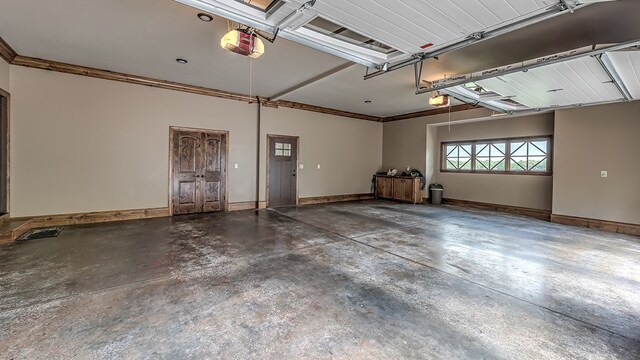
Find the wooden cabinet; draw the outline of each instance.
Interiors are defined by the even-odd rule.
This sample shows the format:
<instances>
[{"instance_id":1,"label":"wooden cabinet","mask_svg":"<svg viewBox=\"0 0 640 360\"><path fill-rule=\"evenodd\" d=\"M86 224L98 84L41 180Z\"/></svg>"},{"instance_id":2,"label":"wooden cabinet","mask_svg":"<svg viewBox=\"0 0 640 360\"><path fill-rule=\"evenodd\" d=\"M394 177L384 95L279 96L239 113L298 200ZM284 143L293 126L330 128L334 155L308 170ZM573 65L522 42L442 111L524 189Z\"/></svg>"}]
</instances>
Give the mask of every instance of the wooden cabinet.
<instances>
[{"instance_id":1,"label":"wooden cabinet","mask_svg":"<svg viewBox=\"0 0 640 360\"><path fill-rule=\"evenodd\" d=\"M386 199L391 199L404 202L415 203L413 204L420 203L422 200L420 185L420 178L408 177L376 176L376 197Z\"/></svg>"},{"instance_id":2,"label":"wooden cabinet","mask_svg":"<svg viewBox=\"0 0 640 360\"><path fill-rule=\"evenodd\" d=\"M393 198L393 178L389 177L384 177L378 176L376 178L376 182L377 196L381 198Z\"/></svg>"}]
</instances>

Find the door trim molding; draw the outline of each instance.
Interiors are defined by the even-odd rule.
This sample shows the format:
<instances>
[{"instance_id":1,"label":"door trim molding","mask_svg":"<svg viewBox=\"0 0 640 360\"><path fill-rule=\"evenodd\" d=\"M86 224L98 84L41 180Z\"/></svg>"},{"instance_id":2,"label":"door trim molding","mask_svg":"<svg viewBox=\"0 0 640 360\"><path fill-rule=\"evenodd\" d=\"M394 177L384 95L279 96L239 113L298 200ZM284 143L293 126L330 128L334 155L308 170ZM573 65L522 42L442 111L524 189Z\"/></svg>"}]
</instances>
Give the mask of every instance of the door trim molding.
<instances>
[{"instance_id":1,"label":"door trim molding","mask_svg":"<svg viewBox=\"0 0 640 360\"><path fill-rule=\"evenodd\" d=\"M6 174L4 174L5 188L5 202L4 206L6 210L6 214L10 214L10 167L11 163L10 158L10 152L11 146L10 142L11 122L10 120L11 116L11 96L9 92L0 89L0 97L6 98L6 107L4 113L0 113L0 132L4 132L1 135L5 144L3 151L7 152L5 157L6 165L4 163ZM0 156L0 161L2 160Z\"/></svg>"},{"instance_id":2,"label":"door trim molding","mask_svg":"<svg viewBox=\"0 0 640 360\"><path fill-rule=\"evenodd\" d=\"M269 189L270 167L270 148L271 142L273 138L281 138L296 139L296 174L297 172L296 181L296 205L300 205L299 190L299 179L300 175L299 171L300 155L300 137L298 136L287 135L267 134L266 149L266 188L265 207L269 209Z\"/></svg>"},{"instance_id":3,"label":"door trim molding","mask_svg":"<svg viewBox=\"0 0 640 360\"><path fill-rule=\"evenodd\" d=\"M174 216L173 209L173 163L174 137L176 132L185 131L203 132L210 134L217 134L225 136L226 149L225 164L225 194L224 211L229 212L229 185L228 181L229 165L229 155L230 133L226 130L217 130L197 128L174 126L169 126L169 133L169 193L168 205L169 209L169 216Z\"/></svg>"}]
</instances>

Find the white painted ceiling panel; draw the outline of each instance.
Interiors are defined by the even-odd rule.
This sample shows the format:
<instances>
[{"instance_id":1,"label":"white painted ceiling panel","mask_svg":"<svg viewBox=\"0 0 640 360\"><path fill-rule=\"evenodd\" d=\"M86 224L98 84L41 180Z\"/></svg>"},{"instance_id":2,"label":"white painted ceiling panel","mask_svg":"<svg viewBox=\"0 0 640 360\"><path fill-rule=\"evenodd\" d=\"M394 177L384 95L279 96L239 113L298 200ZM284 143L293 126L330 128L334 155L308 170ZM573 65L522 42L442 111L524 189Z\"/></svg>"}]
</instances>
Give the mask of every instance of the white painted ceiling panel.
<instances>
[{"instance_id":1,"label":"white painted ceiling panel","mask_svg":"<svg viewBox=\"0 0 640 360\"><path fill-rule=\"evenodd\" d=\"M640 51L622 51L618 52L612 52L606 54L614 68L629 92L634 99L640 99Z\"/></svg>"},{"instance_id":2,"label":"white painted ceiling panel","mask_svg":"<svg viewBox=\"0 0 640 360\"><path fill-rule=\"evenodd\" d=\"M520 72L476 82L486 89L505 96L512 96L513 100L531 108L545 108L557 106L567 106L577 104L586 104L618 100L623 97L619 92L597 60L591 57L586 57L569 61L532 69L527 72Z\"/></svg>"},{"instance_id":3,"label":"white painted ceiling panel","mask_svg":"<svg viewBox=\"0 0 640 360\"><path fill-rule=\"evenodd\" d=\"M359 33L386 44L406 53L410 53L414 51L415 44L420 43L422 45L429 42L428 36L433 36L425 29L417 29L416 25L410 26L404 23L398 24L389 20L392 18L396 21L398 15L391 12L385 14L378 11L373 11L354 4L348 1L325 1L317 3L315 9L324 17L338 24L342 25Z\"/></svg>"},{"instance_id":4,"label":"white painted ceiling panel","mask_svg":"<svg viewBox=\"0 0 640 360\"><path fill-rule=\"evenodd\" d=\"M417 53L423 51L420 47L431 42L434 49L440 46L462 40L475 32L482 31L539 14L558 4L557 0L430 0L426 1L412 0L385 1L381 0L364 1L352 0L325 0L317 2L314 8L320 15L369 37L407 53Z\"/></svg>"}]
</instances>

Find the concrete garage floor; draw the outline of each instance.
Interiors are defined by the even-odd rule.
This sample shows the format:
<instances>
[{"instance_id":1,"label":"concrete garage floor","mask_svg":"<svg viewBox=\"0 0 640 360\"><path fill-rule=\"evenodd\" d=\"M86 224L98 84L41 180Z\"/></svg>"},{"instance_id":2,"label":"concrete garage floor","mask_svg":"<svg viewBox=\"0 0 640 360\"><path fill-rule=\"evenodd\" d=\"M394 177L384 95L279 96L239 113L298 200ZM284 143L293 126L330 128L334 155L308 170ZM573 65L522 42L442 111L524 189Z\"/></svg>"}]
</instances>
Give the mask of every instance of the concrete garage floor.
<instances>
[{"instance_id":1,"label":"concrete garage floor","mask_svg":"<svg viewBox=\"0 0 640 360\"><path fill-rule=\"evenodd\" d=\"M371 201L364 202L157 219L66 228L59 238L35 240L0 248L0 357L10 359L179 358L341 358L567 359L640 359L640 238L558 225L521 217L449 207L430 207Z\"/></svg>"}]
</instances>

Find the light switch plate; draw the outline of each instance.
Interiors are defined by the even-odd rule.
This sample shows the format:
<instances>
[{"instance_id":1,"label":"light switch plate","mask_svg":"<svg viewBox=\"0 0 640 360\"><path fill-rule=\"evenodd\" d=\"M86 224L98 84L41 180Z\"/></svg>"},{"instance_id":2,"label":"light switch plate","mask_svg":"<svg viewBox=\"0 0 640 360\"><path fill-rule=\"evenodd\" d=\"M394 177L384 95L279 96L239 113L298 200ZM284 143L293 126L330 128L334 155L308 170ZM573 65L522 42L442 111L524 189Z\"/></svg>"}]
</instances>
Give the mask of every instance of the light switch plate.
<instances>
[{"instance_id":1,"label":"light switch plate","mask_svg":"<svg viewBox=\"0 0 640 360\"><path fill-rule=\"evenodd\" d=\"M607 178L608 176L608 171L601 171L601 177L603 178Z\"/></svg>"},{"instance_id":2,"label":"light switch plate","mask_svg":"<svg viewBox=\"0 0 640 360\"><path fill-rule=\"evenodd\" d=\"M300 164L300 168L301 170L304 169L304 165L302 164Z\"/></svg>"},{"instance_id":3,"label":"light switch plate","mask_svg":"<svg viewBox=\"0 0 640 360\"><path fill-rule=\"evenodd\" d=\"M239 168L239 164L235 163L234 166L235 169L238 169Z\"/></svg>"},{"instance_id":4,"label":"light switch plate","mask_svg":"<svg viewBox=\"0 0 640 360\"><path fill-rule=\"evenodd\" d=\"M319 163L317 166L317 169L321 169L321 165Z\"/></svg>"}]
</instances>

